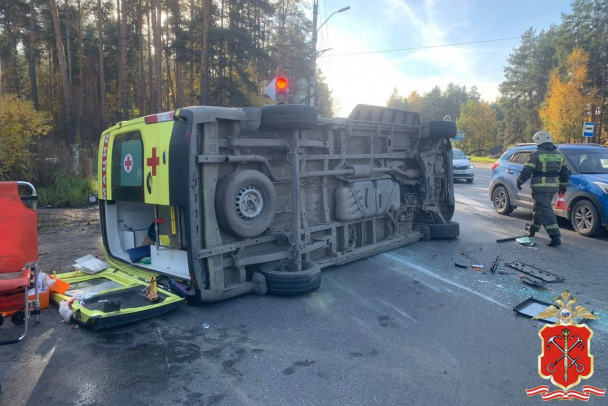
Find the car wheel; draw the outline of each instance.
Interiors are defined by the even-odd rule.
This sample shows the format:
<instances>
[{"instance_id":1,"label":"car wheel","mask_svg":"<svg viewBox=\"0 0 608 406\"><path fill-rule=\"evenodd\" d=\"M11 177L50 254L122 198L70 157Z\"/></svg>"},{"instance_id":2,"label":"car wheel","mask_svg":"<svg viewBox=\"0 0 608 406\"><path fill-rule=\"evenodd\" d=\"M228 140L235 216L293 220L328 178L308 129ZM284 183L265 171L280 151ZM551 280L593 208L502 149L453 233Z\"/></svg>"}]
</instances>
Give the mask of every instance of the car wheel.
<instances>
[{"instance_id":1,"label":"car wheel","mask_svg":"<svg viewBox=\"0 0 608 406\"><path fill-rule=\"evenodd\" d=\"M474 179L472 178L466 180L468 184L469 183L473 183Z\"/></svg>"},{"instance_id":2,"label":"car wheel","mask_svg":"<svg viewBox=\"0 0 608 406\"><path fill-rule=\"evenodd\" d=\"M496 212L502 215L509 215L513 211L513 207L511 205L510 198L508 192L504 186L499 186L494 189L492 196L492 200L494 208Z\"/></svg>"},{"instance_id":3,"label":"car wheel","mask_svg":"<svg viewBox=\"0 0 608 406\"><path fill-rule=\"evenodd\" d=\"M319 265L310 261L302 261L302 270L298 272L293 270L293 264L288 261L281 262L271 262L260 265L260 273L264 276L266 281L267 293L280 296L295 296L311 292L319 288L321 284L321 270Z\"/></svg>"},{"instance_id":4,"label":"car wheel","mask_svg":"<svg viewBox=\"0 0 608 406\"><path fill-rule=\"evenodd\" d=\"M291 104L282 104L278 105L269 105L261 108L261 117L260 130L277 130L297 128L304 129L310 129L318 126L318 114L316 108L308 105Z\"/></svg>"},{"instance_id":5,"label":"car wheel","mask_svg":"<svg viewBox=\"0 0 608 406\"><path fill-rule=\"evenodd\" d=\"M261 172L253 170L244 170L234 172L221 180L216 195L215 205L218 222L221 228L238 237L252 237L262 234L269 226L274 219L276 203L276 193L272 182Z\"/></svg>"},{"instance_id":6,"label":"car wheel","mask_svg":"<svg viewBox=\"0 0 608 406\"><path fill-rule=\"evenodd\" d=\"M601 228L599 214L594 204L588 200L584 199L576 202L572 208L571 221L575 231L584 236L592 236L597 234Z\"/></svg>"}]
</instances>

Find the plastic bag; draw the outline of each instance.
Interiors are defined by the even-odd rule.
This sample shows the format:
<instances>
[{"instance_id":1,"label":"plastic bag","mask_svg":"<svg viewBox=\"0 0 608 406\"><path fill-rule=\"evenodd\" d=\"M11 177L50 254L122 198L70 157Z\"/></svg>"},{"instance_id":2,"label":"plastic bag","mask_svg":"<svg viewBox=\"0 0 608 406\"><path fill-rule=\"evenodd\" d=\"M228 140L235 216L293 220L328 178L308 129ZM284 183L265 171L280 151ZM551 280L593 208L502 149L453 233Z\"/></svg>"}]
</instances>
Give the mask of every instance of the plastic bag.
<instances>
[{"instance_id":1,"label":"plastic bag","mask_svg":"<svg viewBox=\"0 0 608 406\"><path fill-rule=\"evenodd\" d=\"M62 322L69 322L73 313L72 306L73 303L75 299L73 298L68 301L62 301L59 305L59 313L62 318Z\"/></svg>"}]
</instances>

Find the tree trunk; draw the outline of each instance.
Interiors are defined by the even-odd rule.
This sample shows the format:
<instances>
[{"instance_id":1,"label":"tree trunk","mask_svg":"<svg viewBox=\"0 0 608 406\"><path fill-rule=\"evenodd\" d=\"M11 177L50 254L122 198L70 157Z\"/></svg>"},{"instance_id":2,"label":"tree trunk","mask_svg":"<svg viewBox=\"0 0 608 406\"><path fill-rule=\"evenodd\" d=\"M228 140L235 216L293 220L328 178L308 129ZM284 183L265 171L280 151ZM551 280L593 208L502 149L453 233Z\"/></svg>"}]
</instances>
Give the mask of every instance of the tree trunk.
<instances>
[{"instance_id":1,"label":"tree trunk","mask_svg":"<svg viewBox=\"0 0 608 406\"><path fill-rule=\"evenodd\" d=\"M210 17L211 4L211 0L203 0L203 36L202 40L203 44L203 48L201 56L201 61L200 100L201 105L209 105L209 37L209 32L211 16Z\"/></svg>"},{"instance_id":2,"label":"tree trunk","mask_svg":"<svg viewBox=\"0 0 608 406\"><path fill-rule=\"evenodd\" d=\"M125 90L126 86L126 53L127 49L126 38L126 33L127 29L126 24L126 19L127 9L125 0L116 0L117 6L118 45L118 86L117 90L118 116L119 120L124 120L128 118L128 105L126 99L126 94Z\"/></svg>"},{"instance_id":3,"label":"tree trunk","mask_svg":"<svg viewBox=\"0 0 608 406\"><path fill-rule=\"evenodd\" d=\"M117 110L117 121L125 120L123 108L123 94L122 90L124 86L124 66L125 62L123 58L122 50L124 46L123 39L123 30L122 19L121 17L124 12L121 8L121 0L116 0L117 28L117 52L118 56L117 83L116 96Z\"/></svg>"},{"instance_id":4,"label":"tree trunk","mask_svg":"<svg viewBox=\"0 0 608 406\"><path fill-rule=\"evenodd\" d=\"M175 25L174 29L175 33L175 37L177 45L175 48L175 70L174 68L175 76L175 108L179 108L182 104L181 63L181 48L182 44L181 39L181 17L180 10L179 1L176 1L174 11Z\"/></svg>"},{"instance_id":5,"label":"tree trunk","mask_svg":"<svg viewBox=\"0 0 608 406\"><path fill-rule=\"evenodd\" d=\"M84 61L83 45L82 22L82 14L81 1L77 0L78 14L78 53L79 75L79 84L77 96L77 110L76 114L78 122L77 123L77 135L82 141L83 128L82 124L84 112L83 103L84 105L84 68L85 70Z\"/></svg>"},{"instance_id":6,"label":"tree trunk","mask_svg":"<svg viewBox=\"0 0 608 406\"><path fill-rule=\"evenodd\" d=\"M68 145L73 145L75 141L71 123L72 123L71 104L70 90L64 50L60 28L58 9L55 0L49 0L50 6L54 29L55 42L57 53L57 58L59 65L62 82L64 103L64 109L65 113L64 118L66 126L65 131L65 139Z\"/></svg>"},{"instance_id":7,"label":"tree trunk","mask_svg":"<svg viewBox=\"0 0 608 406\"><path fill-rule=\"evenodd\" d=\"M190 87L187 88L191 89L191 86L194 87L195 80L194 73L195 52L194 29L195 25L194 16L194 10L195 0L191 0L190 3L190 55L189 78ZM188 104L195 104L196 101L193 102L192 95L193 91L190 90L188 97Z\"/></svg>"},{"instance_id":8,"label":"tree trunk","mask_svg":"<svg viewBox=\"0 0 608 406\"><path fill-rule=\"evenodd\" d=\"M155 91L155 102L156 100L155 112L161 112L163 108L162 105L162 64L161 23L161 7L160 0L152 0L153 35L154 39L154 49L155 71L155 81L154 85Z\"/></svg>"},{"instance_id":9,"label":"tree trunk","mask_svg":"<svg viewBox=\"0 0 608 406\"><path fill-rule=\"evenodd\" d=\"M152 83L155 77L154 70L155 72L154 65L152 47L152 42L151 35L153 23L152 12L152 5L149 0L146 2L147 8L146 14L148 30L147 29L148 49L148 77L152 79L148 88L149 101L148 106L148 113L152 113L155 109L156 103L155 99L156 95L156 88Z\"/></svg>"},{"instance_id":10,"label":"tree trunk","mask_svg":"<svg viewBox=\"0 0 608 406\"><path fill-rule=\"evenodd\" d=\"M32 100L34 104L35 109L39 110L38 92L36 74L36 51L37 47L36 38L36 27L35 23L36 19L36 12L34 4L34 0L30 0L30 46L28 63L29 67L29 74Z\"/></svg>"},{"instance_id":11,"label":"tree trunk","mask_svg":"<svg viewBox=\"0 0 608 406\"><path fill-rule=\"evenodd\" d=\"M97 18L98 40L99 66L99 89L100 105L101 123L104 130L106 126L106 115L105 92L104 62L103 47L103 12L102 7L101 0L97 0L98 15Z\"/></svg>"},{"instance_id":12,"label":"tree trunk","mask_svg":"<svg viewBox=\"0 0 608 406\"><path fill-rule=\"evenodd\" d=\"M139 84L138 87L138 107L141 115L146 115L145 91L146 85L145 78L144 57L143 40L143 36L142 1L138 0L137 9L138 55Z\"/></svg>"}]
</instances>

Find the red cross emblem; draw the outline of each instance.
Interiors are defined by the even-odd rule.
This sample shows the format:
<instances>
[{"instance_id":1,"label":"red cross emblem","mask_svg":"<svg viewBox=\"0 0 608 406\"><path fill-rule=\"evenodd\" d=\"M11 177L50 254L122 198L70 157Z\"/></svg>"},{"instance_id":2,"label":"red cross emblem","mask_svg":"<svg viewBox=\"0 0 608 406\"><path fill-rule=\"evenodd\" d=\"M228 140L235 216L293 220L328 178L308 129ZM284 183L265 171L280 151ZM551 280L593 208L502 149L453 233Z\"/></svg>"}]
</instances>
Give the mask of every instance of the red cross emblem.
<instances>
[{"instance_id":1,"label":"red cross emblem","mask_svg":"<svg viewBox=\"0 0 608 406\"><path fill-rule=\"evenodd\" d=\"M133 167L133 160L131 154L126 154L123 161L123 166L126 173L130 173Z\"/></svg>"},{"instance_id":2,"label":"red cross emblem","mask_svg":"<svg viewBox=\"0 0 608 406\"><path fill-rule=\"evenodd\" d=\"M156 147L152 147L152 157L148 158L147 159L147 166L153 167L152 168L152 176L156 176L156 167L160 164L160 160L158 156L156 156Z\"/></svg>"}]
</instances>

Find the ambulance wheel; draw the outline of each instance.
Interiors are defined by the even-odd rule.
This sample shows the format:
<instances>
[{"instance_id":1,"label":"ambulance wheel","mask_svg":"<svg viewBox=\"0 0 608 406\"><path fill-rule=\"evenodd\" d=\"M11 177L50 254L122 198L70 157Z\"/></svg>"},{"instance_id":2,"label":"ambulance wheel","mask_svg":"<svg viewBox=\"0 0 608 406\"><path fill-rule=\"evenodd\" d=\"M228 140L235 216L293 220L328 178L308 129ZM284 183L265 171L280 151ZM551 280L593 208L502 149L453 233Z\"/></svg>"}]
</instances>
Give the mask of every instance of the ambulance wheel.
<instances>
[{"instance_id":1,"label":"ambulance wheel","mask_svg":"<svg viewBox=\"0 0 608 406\"><path fill-rule=\"evenodd\" d=\"M432 136L437 136L447 138L454 138L457 134L457 127L455 123L450 121L428 121L429 129L429 134Z\"/></svg>"},{"instance_id":2,"label":"ambulance wheel","mask_svg":"<svg viewBox=\"0 0 608 406\"><path fill-rule=\"evenodd\" d=\"M25 321L25 315L24 311L18 311L11 316L11 321L16 325L20 325L24 323Z\"/></svg>"},{"instance_id":3,"label":"ambulance wheel","mask_svg":"<svg viewBox=\"0 0 608 406\"><path fill-rule=\"evenodd\" d=\"M298 272L293 270L293 263L287 262L271 262L260 265L260 273L264 276L266 281L267 293L280 296L294 296L308 293L318 289L321 284L321 270L319 265L310 261L302 261L302 270Z\"/></svg>"},{"instance_id":4,"label":"ambulance wheel","mask_svg":"<svg viewBox=\"0 0 608 406\"><path fill-rule=\"evenodd\" d=\"M0 315L0 326L2 326L4 322L4 317L1 313Z\"/></svg>"},{"instance_id":5,"label":"ambulance wheel","mask_svg":"<svg viewBox=\"0 0 608 406\"><path fill-rule=\"evenodd\" d=\"M215 206L219 225L226 231L238 237L253 237L262 234L273 221L276 209L276 192L270 179L260 172L253 170L242 170L233 173L220 180L218 189L216 193Z\"/></svg>"},{"instance_id":6,"label":"ambulance wheel","mask_svg":"<svg viewBox=\"0 0 608 406\"><path fill-rule=\"evenodd\" d=\"M281 104L277 105L269 105L261 108L261 117L260 130L276 130L296 128L305 129L310 129L316 127L318 123L318 113L314 106L294 104Z\"/></svg>"}]
</instances>

